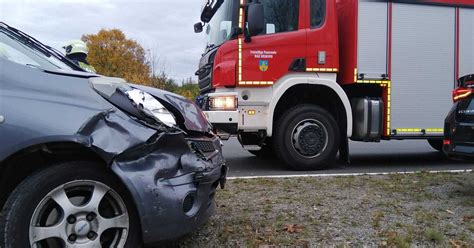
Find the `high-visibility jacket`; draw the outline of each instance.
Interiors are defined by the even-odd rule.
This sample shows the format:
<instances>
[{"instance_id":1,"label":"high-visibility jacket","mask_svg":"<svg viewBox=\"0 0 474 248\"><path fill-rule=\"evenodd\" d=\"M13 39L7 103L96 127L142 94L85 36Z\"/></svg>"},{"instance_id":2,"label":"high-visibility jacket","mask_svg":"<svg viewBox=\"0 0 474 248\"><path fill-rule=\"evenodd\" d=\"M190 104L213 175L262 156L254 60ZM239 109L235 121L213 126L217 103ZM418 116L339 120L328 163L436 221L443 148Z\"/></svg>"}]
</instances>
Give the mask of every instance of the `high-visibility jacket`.
<instances>
[{"instance_id":1,"label":"high-visibility jacket","mask_svg":"<svg viewBox=\"0 0 474 248\"><path fill-rule=\"evenodd\" d=\"M95 75L96 71L95 68L93 66L83 62L79 61L77 61L79 66L80 67L86 71L92 73L94 73Z\"/></svg>"}]
</instances>

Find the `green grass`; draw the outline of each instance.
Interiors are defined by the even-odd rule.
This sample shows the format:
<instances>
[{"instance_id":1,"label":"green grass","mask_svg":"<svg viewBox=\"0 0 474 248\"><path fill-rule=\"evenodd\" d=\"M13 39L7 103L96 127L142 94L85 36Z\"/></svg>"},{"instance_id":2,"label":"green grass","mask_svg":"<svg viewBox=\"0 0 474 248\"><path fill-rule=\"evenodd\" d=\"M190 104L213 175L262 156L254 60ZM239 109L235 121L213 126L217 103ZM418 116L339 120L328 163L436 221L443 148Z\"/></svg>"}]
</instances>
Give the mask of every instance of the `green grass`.
<instances>
[{"instance_id":1,"label":"green grass","mask_svg":"<svg viewBox=\"0 0 474 248\"><path fill-rule=\"evenodd\" d=\"M431 225L436 224L434 223L437 219L437 217L434 213L424 210L420 210L415 213L415 219L417 222L426 224Z\"/></svg>"},{"instance_id":2,"label":"green grass","mask_svg":"<svg viewBox=\"0 0 474 248\"><path fill-rule=\"evenodd\" d=\"M387 245L390 247L406 248L410 248L412 240L412 238L408 236L401 235L397 233L393 234L395 235L389 236L389 237L387 241Z\"/></svg>"},{"instance_id":3,"label":"green grass","mask_svg":"<svg viewBox=\"0 0 474 248\"><path fill-rule=\"evenodd\" d=\"M373 219L372 224L373 228L378 229L376 228L380 228L380 225L382 220L384 216L384 213L380 211L377 211L373 213Z\"/></svg>"},{"instance_id":4,"label":"green grass","mask_svg":"<svg viewBox=\"0 0 474 248\"><path fill-rule=\"evenodd\" d=\"M419 173L407 175L344 177L276 179L230 180L225 190L218 190L216 195L217 211L210 221L188 237L179 241L182 247L397 247L403 248L421 244L430 247L450 247L454 241L467 247L474 243L474 211L470 204L474 196L474 184L465 182L474 181L474 174L467 173L453 174L439 174ZM297 232L289 232L286 227L296 224L302 230ZM449 239L443 232L449 233Z\"/></svg>"},{"instance_id":5,"label":"green grass","mask_svg":"<svg viewBox=\"0 0 474 248\"><path fill-rule=\"evenodd\" d=\"M433 228L429 228L425 230L425 237L430 241L437 243L442 243L445 239L445 237L443 233L439 230Z\"/></svg>"}]
</instances>

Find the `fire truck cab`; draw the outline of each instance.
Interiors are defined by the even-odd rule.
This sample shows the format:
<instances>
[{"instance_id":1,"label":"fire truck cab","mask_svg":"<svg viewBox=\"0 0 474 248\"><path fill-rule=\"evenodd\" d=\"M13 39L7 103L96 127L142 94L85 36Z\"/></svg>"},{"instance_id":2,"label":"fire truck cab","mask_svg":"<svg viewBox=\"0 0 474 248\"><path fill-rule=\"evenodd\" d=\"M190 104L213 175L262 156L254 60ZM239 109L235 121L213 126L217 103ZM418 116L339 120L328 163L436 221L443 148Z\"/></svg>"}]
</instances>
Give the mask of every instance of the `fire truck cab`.
<instances>
[{"instance_id":1,"label":"fire truck cab","mask_svg":"<svg viewBox=\"0 0 474 248\"><path fill-rule=\"evenodd\" d=\"M274 154L296 170L322 169L331 165L338 153L343 160L349 160L348 140L367 142L396 139L427 139L435 149L442 150L443 120L451 105L451 92L458 77L474 73L474 0L294 0L206 0L201 13L201 21L194 26L196 32L205 31L207 44L197 72L201 94L197 101L204 110L208 119L222 136L236 135L244 148L257 155Z\"/></svg>"}]
</instances>

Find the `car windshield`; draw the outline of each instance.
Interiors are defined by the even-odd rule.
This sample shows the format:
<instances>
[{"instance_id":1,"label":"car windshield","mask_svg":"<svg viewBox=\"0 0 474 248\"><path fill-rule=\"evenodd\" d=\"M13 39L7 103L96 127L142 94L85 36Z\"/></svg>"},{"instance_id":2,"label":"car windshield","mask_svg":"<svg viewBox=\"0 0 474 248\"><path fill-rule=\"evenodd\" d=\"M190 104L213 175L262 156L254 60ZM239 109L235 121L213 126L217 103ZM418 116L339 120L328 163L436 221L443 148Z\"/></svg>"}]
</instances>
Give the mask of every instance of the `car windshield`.
<instances>
[{"instance_id":1,"label":"car windshield","mask_svg":"<svg viewBox=\"0 0 474 248\"><path fill-rule=\"evenodd\" d=\"M238 0L225 0L206 27L207 43L207 48L211 48L220 45L226 41L231 39L232 35L232 29L237 26L237 13L239 5Z\"/></svg>"},{"instance_id":2,"label":"car windshield","mask_svg":"<svg viewBox=\"0 0 474 248\"><path fill-rule=\"evenodd\" d=\"M8 31L4 29L0 29L0 58L6 59L13 62L27 66L38 68L44 70L72 70L74 69L54 56L45 52L40 48L31 43L16 36Z\"/></svg>"}]
</instances>

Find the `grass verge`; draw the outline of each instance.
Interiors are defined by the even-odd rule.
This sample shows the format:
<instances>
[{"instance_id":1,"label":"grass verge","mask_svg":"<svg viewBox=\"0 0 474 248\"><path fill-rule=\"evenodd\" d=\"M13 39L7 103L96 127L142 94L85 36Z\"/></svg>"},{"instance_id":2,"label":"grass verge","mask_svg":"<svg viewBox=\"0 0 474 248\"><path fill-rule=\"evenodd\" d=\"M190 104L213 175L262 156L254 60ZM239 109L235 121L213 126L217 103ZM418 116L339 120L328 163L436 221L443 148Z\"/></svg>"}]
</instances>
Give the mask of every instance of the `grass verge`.
<instances>
[{"instance_id":1,"label":"grass verge","mask_svg":"<svg viewBox=\"0 0 474 248\"><path fill-rule=\"evenodd\" d=\"M420 173L405 175L317 178L267 179L235 180L229 181L225 190L218 191L216 200L217 212L205 226L173 244L183 247L265 247L280 246L315 247L350 247L354 246L403 247L421 246L428 247L472 247L474 243L474 209L472 203L474 199L474 173L454 174L439 174Z\"/></svg>"}]
</instances>

